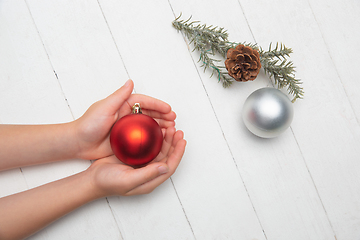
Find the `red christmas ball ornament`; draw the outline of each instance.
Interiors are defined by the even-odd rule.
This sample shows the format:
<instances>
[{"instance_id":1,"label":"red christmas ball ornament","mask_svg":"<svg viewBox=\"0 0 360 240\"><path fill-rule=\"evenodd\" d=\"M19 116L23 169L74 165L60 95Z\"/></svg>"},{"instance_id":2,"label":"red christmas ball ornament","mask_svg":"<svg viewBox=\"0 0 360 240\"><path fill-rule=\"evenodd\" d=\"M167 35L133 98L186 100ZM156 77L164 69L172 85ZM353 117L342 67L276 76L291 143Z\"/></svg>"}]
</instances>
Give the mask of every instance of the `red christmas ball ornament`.
<instances>
[{"instance_id":1,"label":"red christmas ball ornament","mask_svg":"<svg viewBox=\"0 0 360 240\"><path fill-rule=\"evenodd\" d=\"M112 150L117 158L124 163L133 166L142 166L153 160L159 153L162 147L163 137L161 129L157 122L152 118L146 115L142 114L139 102L134 104L132 114L124 116L115 123L110 133L110 142Z\"/></svg>"}]
</instances>

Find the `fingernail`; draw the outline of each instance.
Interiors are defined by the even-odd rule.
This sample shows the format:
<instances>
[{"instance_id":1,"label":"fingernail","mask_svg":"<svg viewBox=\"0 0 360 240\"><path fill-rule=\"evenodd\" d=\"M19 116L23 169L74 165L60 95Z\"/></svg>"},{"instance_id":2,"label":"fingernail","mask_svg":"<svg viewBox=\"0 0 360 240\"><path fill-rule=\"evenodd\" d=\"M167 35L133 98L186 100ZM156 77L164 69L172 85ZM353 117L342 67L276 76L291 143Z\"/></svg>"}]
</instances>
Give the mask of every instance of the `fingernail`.
<instances>
[{"instance_id":1,"label":"fingernail","mask_svg":"<svg viewBox=\"0 0 360 240\"><path fill-rule=\"evenodd\" d=\"M127 81L124 85L126 87L128 87L130 84L131 80L130 79L128 80Z\"/></svg>"},{"instance_id":2,"label":"fingernail","mask_svg":"<svg viewBox=\"0 0 360 240\"><path fill-rule=\"evenodd\" d=\"M160 174L164 174L168 172L168 168L164 166L160 166L159 165L158 170Z\"/></svg>"}]
</instances>

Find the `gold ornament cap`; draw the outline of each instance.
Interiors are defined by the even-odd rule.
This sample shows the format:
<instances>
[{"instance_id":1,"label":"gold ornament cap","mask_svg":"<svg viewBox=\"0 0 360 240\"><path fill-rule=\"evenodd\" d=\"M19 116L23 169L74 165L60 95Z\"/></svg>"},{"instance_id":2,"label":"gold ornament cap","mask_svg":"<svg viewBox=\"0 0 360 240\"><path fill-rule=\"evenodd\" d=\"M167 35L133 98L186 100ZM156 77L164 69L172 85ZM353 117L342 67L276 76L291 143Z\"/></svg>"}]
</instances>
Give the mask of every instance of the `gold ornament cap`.
<instances>
[{"instance_id":1,"label":"gold ornament cap","mask_svg":"<svg viewBox=\"0 0 360 240\"><path fill-rule=\"evenodd\" d=\"M142 114L142 111L140 107L140 103L135 103L133 107L132 108L132 114Z\"/></svg>"}]
</instances>

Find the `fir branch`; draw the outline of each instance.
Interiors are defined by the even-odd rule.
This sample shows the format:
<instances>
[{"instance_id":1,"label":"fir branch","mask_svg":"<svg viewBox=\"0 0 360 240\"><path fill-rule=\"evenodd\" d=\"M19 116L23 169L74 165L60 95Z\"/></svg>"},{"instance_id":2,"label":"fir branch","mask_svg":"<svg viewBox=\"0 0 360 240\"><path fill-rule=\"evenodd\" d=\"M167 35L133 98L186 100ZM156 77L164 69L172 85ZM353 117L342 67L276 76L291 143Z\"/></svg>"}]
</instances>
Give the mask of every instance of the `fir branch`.
<instances>
[{"instance_id":1,"label":"fir branch","mask_svg":"<svg viewBox=\"0 0 360 240\"><path fill-rule=\"evenodd\" d=\"M179 20L180 16L173 21L173 26L178 30L184 33L186 37L190 40L191 44L195 39L197 43L201 43L201 45L209 47L214 51L223 51L223 46L227 41L228 35L227 31L222 28L210 26L206 26L206 24L200 24L194 25L197 21L190 22L191 18L184 20Z\"/></svg>"},{"instance_id":2,"label":"fir branch","mask_svg":"<svg viewBox=\"0 0 360 240\"><path fill-rule=\"evenodd\" d=\"M173 21L173 26L179 31L183 32L185 36L190 40L190 44L194 44L194 50L200 51L200 56L199 61L203 62L204 71L208 68L212 68L212 72L211 76L216 75L221 83L222 82L223 86L226 87L230 86L233 80L229 75L228 77L227 71L224 71L221 66L219 66L215 63L220 61L209 56L219 52L222 56L226 55L227 49L227 39L228 35L226 31L222 28L215 27L211 26L206 26L206 24L199 25L201 24L193 25L198 22L190 22L191 17L186 20L178 20L181 15Z\"/></svg>"},{"instance_id":3,"label":"fir branch","mask_svg":"<svg viewBox=\"0 0 360 240\"><path fill-rule=\"evenodd\" d=\"M276 43L276 45L275 49L271 49L272 45L272 43L270 43L268 51L263 51L261 48L259 52L262 58L265 58L270 59L275 57L279 59L286 59L286 57L290 57L290 54L293 52L291 48L287 48L286 46L281 43L279 49L279 43Z\"/></svg>"},{"instance_id":4,"label":"fir branch","mask_svg":"<svg viewBox=\"0 0 360 240\"><path fill-rule=\"evenodd\" d=\"M276 49L271 49L271 43L268 51L260 50L260 61L264 70L266 74L268 74L270 78L273 78L275 83L279 89L287 87L289 94L291 94L295 97L291 100L294 102L298 99L302 99L304 94L302 86L299 86L303 83L300 80L295 78L295 67L293 66L293 62L286 59L292 52L292 48L286 48L284 44L280 44L280 49L278 43L275 48Z\"/></svg>"},{"instance_id":5,"label":"fir branch","mask_svg":"<svg viewBox=\"0 0 360 240\"><path fill-rule=\"evenodd\" d=\"M203 65L202 63L201 67L204 67L204 72L207 68L211 67L212 69L212 73L210 77L212 77L214 74L218 76L218 80L222 82L224 88L228 87L232 84L233 80L232 79L228 74L228 72L223 70L224 67L216 65L215 62L220 62L220 60L218 60L214 59L209 56L208 51L201 51L199 61L202 61Z\"/></svg>"},{"instance_id":6,"label":"fir branch","mask_svg":"<svg viewBox=\"0 0 360 240\"><path fill-rule=\"evenodd\" d=\"M245 42L227 42L226 45L226 52L227 54L227 52L230 48L234 48L238 45L240 44L246 46L248 46L259 51L260 53L260 50L257 44ZM225 56L226 59L226 54Z\"/></svg>"},{"instance_id":7,"label":"fir branch","mask_svg":"<svg viewBox=\"0 0 360 240\"><path fill-rule=\"evenodd\" d=\"M211 76L216 75L219 81L221 81L224 87L230 86L233 81L233 78L229 76L227 71L224 71L225 67L217 64L221 60L217 60L211 57L218 53L225 58L228 50L235 47L240 44L250 47L259 51L261 64L266 74L273 79L278 88L282 88L287 87L289 93L294 96L293 102L297 99L303 97L304 92L301 86L302 82L298 79L295 78L295 68L291 61L287 61L287 57L292 53L292 49L285 47L285 45L277 43L274 49L272 49L272 43L269 47L269 50L265 51L257 46L257 44L249 43L238 43L228 41L228 35L227 31L220 27L208 26L205 24L201 24L197 21L190 21L191 17L186 20L179 20L181 15L172 22L172 23L175 28L180 31L189 39L190 43L194 45L193 51L198 50L200 54L199 62L203 63L200 67L204 67L204 71L209 68L211 68L212 72Z\"/></svg>"}]
</instances>

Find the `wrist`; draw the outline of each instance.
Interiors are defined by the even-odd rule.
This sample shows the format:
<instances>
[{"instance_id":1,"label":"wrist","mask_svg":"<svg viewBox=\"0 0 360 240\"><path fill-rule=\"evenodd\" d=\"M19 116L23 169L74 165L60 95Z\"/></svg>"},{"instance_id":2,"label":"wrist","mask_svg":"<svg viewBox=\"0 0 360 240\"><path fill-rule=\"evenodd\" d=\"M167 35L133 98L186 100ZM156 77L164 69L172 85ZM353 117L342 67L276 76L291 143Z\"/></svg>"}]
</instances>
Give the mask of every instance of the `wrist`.
<instances>
[{"instance_id":1,"label":"wrist","mask_svg":"<svg viewBox=\"0 0 360 240\"><path fill-rule=\"evenodd\" d=\"M64 150L65 148L68 155L67 158L69 159L73 159L80 158L81 154L80 151L81 151L79 143L78 136L76 130L76 125L75 121L71 121L73 122L63 123L65 124L60 124L61 128L61 131L64 137L63 136L64 142Z\"/></svg>"},{"instance_id":2,"label":"wrist","mask_svg":"<svg viewBox=\"0 0 360 240\"><path fill-rule=\"evenodd\" d=\"M76 177L78 178L79 190L80 190L83 197L83 201L86 202L88 202L104 197L103 194L100 193L98 189L94 183L92 176L87 169L85 171L78 173Z\"/></svg>"},{"instance_id":3,"label":"wrist","mask_svg":"<svg viewBox=\"0 0 360 240\"><path fill-rule=\"evenodd\" d=\"M101 175L97 166L93 167L97 163L93 163L89 168L82 172L81 173L84 185L86 185L84 187L86 190L87 195L90 199L95 200L100 198L107 197L109 194L103 189L99 183L97 175L98 177L99 173Z\"/></svg>"},{"instance_id":4,"label":"wrist","mask_svg":"<svg viewBox=\"0 0 360 240\"><path fill-rule=\"evenodd\" d=\"M71 143L72 147L72 158L79 159L83 159L84 151L82 147L81 148L81 143L80 136L78 128L78 120L76 120L65 124L66 126L69 138L69 142Z\"/></svg>"}]
</instances>

